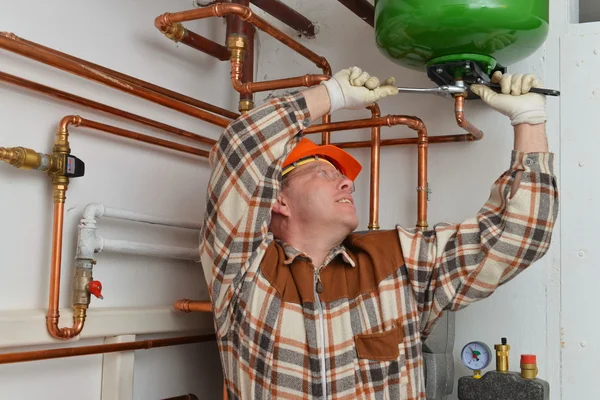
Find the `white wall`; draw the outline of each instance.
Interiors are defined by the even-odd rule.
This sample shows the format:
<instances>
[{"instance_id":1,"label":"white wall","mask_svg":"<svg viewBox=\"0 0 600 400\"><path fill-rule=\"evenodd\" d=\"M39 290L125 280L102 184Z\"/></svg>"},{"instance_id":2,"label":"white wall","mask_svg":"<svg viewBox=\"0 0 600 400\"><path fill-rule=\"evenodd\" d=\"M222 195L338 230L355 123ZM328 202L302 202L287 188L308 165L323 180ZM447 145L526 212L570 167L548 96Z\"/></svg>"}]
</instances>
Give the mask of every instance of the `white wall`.
<instances>
[{"instance_id":1,"label":"white wall","mask_svg":"<svg viewBox=\"0 0 600 400\"><path fill-rule=\"evenodd\" d=\"M511 369L517 370L520 353L537 353L541 378L551 382L552 399L599 398L591 381L598 370L598 349L592 334L600 328L593 319L593 287L582 291L577 284L593 273L591 234L597 215L590 210L595 194L583 192L584 186L567 183L583 173L589 185L594 182L593 119L578 119L584 109L590 116L597 109L596 96L578 92L591 86L597 69L594 46L600 26L587 23L586 39L577 39L581 28L571 24L575 2L551 0L551 31L545 45L529 58L509 68L511 72L535 72L549 87L563 90L561 99L548 98L548 135L564 187L561 212L564 221L557 226L551 251L543 260L489 298L457 314L455 354L470 340L482 340L492 346L505 336L512 346ZM235 110L235 98L229 86L227 65L167 40L153 28L152 18L163 12L191 8L191 1L60 1L36 3L36 7L4 0L0 17L1 29L219 105ZM72 143L73 152L87 162L88 175L72 184L68 193L64 277L70 276L76 222L85 203L100 201L112 206L176 218L201 219L208 169L205 162L74 128ZM0 205L3 217L0 310L42 308L46 305L51 223L48 180L39 174L0 167ZM466 116L487 134L482 142L430 145L429 179L433 190L429 214L429 222L458 221L473 215L487 198L490 185L508 165L512 143L511 128L507 120L479 103L467 102ZM93 301L92 307L161 306L181 297L202 297L205 293L198 266L183 262L161 261L100 254L96 275L105 284L105 302ZM289 0L284 1L318 23L320 30L316 39L300 41L328 59L334 71L356 64L380 77L395 76L400 86L431 86L425 74L398 67L381 56L373 44L373 29L335 1L320 2L318 9L312 2ZM217 372L214 346L156 350L137 354L135 398L145 399L190 392L219 393ZM129 124L0 84L1 146L22 145L49 152L54 128L61 116L74 112L125 127ZM99 398L101 356L0 367L0 399L26 391L24 399L43 392L51 398L64 398L68 388L86 388L91 398ZM215 138L219 131L209 125L4 52L0 60L2 70L41 81ZM382 149L382 172L381 227L390 229L397 223L412 227L416 218L416 149L409 146ZM407 114L422 117L432 135L462 133L455 123L452 102L432 96L405 95L381 101L382 114ZM316 67L265 34L260 34L258 76L260 80L320 72ZM149 240L164 241L168 235L167 244L192 245L197 238L170 231L143 230L142 235ZM358 179L356 198L362 229L366 229L368 214L368 173ZM192 23L194 30L220 41L224 32L221 22ZM333 133L334 141L369 137L369 131ZM384 137L406 137L414 134L406 128L383 128ZM122 224L104 224L105 232L128 230L132 238L140 232ZM369 115L362 112L338 112L333 121ZM368 166L368 149L351 151ZM561 244L569 253L564 274L561 268ZM55 392L40 387L47 382L56 382ZM457 364L456 377L468 374L467 369ZM62 295L61 307L69 307L68 295ZM586 194L587 202L570 200ZM291 30L276 22L276 26L291 34ZM71 16L67 23L54 16ZM68 294L67 278L62 289Z\"/></svg>"},{"instance_id":2,"label":"white wall","mask_svg":"<svg viewBox=\"0 0 600 400\"><path fill-rule=\"evenodd\" d=\"M192 8L192 0L102 1L63 0L37 3L2 0L0 4L0 30L12 32L22 37L214 104L235 110L237 102L228 85L229 65L165 38L153 25L154 18L162 13ZM205 159L113 137L86 129L71 128L72 153L86 161L86 177L72 180L67 195L61 308L70 308L70 302L76 228L84 207L91 202L182 220L201 221L209 169ZM6 317L8 310L40 310L21 333L14 325L14 318L0 319L0 336L5 338L11 334L18 343L26 335L35 335L37 341L48 342L42 315L47 306L52 212L50 181L43 173L19 170L3 164L0 170L0 205L3 229L0 235L0 314ZM94 276L104 284L104 301L92 299L92 312L102 307L168 307L179 298L206 299L206 287L198 263L100 253ZM135 399L156 399L191 393L215 398L220 394L221 376L215 343L136 352ZM63 115L74 114L121 127L174 140L172 136L113 117L0 83L0 146L23 146L50 153L56 126ZM100 399L102 355L77 358L0 366L0 398L89 400ZM0 70L55 87L216 139L221 130L203 122L2 50L0 57ZM139 224L102 220L99 231L107 237L189 247L197 245L197 232L167 228L149 228ZM220 20L189 25L199 32L221 42L224 37L224 27ZM192 314L180 317L181 326L212 331L212 322ZM77 345L103 343L101 339L81 340ZM88 320L88 327L104 319L92 315ZM69 316L62 316L60 326L70 326ZM26 347L0 350L4 352L37 349ZM184 331L165 336L191 334Z\"/></svg>"}]
</instances>

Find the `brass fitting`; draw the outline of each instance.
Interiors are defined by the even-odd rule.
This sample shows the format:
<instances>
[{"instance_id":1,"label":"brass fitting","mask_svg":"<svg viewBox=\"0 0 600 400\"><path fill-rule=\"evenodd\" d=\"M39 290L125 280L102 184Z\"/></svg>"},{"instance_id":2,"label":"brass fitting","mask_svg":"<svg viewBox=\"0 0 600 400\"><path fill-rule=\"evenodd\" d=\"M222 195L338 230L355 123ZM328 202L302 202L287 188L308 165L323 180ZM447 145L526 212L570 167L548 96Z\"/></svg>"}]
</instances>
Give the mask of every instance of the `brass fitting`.
<instances>
[{"instance_id":1,"label":"brass fitting","mask_svg":"<svg viewBox=\"0 0 600 400\"><path fill-rule=\"evenodd\" d=\"M230 60L240 62L244 60L247 47L247 38L241 35L232 34L227 37L227 46L231 53Z\"/></svg>"},{"instance_id":2,"label":"brass fitting","mask_svg":"<svg viewBox=\"0 0 600 400\"><path fill-rule=\"evenodd\" d=\"M521 373L521 377L525 379L530 380L536 379L538 372L537 364L535 355L523 354L520 361Z\"/></svg>"},{"instance_id":3,"label":"brass fitting","mask_svg":"<svg viewBox=\"0 0 600 400\"><path fill-rule=\"evenodd\" d=\"M2 147L0 150L0 160L7 162L17 168L30 170L33 169L40 169L42 166L44 154L38 153L32 149L21 147L6 148Z\"/></svg>"},{"instance_id":4,"label":"brass fitting","mask_svg":"<svg viewBox=\"0 0 600 400\"><path fill-rule=\"evenodd\" d=\"M244 114L246 113L253 108L254 108L254 104L253 100L248 99L244 99L239 101L238 108L240 112L240 113Z\"/></svg>"},{"instance_id":5,"label":"brass fitting","mask_svg":"<svg viewBox=\"0 0 600 400\"><path fill-rule=\"evenodd\" d=\"M170 24L166 26L161 30L166 37L175 42L179 42L186 37L187 33L187 29L180 23L176 23L174 24Z\"/></svg>"},{"instance_id":6,"label":"brass fitting","mask_svg":"<svg viewBox=\"0 0 600 400\"><path fill-rule=\"evenodd\" d=\"M52 175L53 195L53 199L54 203L65 203L66 197L66 192L68 188L69 178L61 175L57 173Z\"/></svg>"},{"instance_id":7,"label":"brass fitting","mask_svg":"<svg viewBox=\"0 0 600 400\"><path fill-rule=\"evenodd\" d=\"M380 229L380 225L375 223L376 224L369 224L368 227L369 230L378 230Z\"/></svg>"},{"instance_id":8,"label":"brass fitting","mask_svg":"<svg viewBox=\"0 0 600 400\"><path fill-rule=\"evenodd\" d=\"M509 359L510 345L507 344L506 338L502 338L502 344L495 344L494 348L496 352L496 371L505 373L509 371Z\"/></svg>"},{"instance_id":9,"label":"brass fitting","mask_svg":"<svg viewBox=\"0 0 600 400\"><path fill-rule=\"evenodd\" d=\"M72 303L74 308L78 305L84 305L87 307L90 303L90 294L87 289L87 285L93 280L92 275L92 270L90 269L78 267L75 272L73 280L73 292Z\"/></svg>"}]
</instances>

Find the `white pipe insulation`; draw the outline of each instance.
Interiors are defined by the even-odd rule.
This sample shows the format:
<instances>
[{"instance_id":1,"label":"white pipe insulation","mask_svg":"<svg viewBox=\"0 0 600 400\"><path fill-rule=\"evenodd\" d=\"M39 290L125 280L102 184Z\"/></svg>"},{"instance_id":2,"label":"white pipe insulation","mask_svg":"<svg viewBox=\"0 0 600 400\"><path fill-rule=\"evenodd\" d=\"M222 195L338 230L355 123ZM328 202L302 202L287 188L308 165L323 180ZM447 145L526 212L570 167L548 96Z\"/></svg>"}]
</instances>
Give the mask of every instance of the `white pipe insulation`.
<instances>
[{"instance_id":1,"label":"white pipe insulation","mask_svg":"<svg viewBox=\"0 0 600 400\"><path fill-rule=\"evenodd\" d=\"M92 203L85 207L83 216L78 227L78 235L76 259L78 267L91 268L95 262L95 254L104 251L147 256L160 257L199 261L199 253L198 248L186 248L125 241L104 238L96 234L97 224L98 219L105 217L158 225L200 230L201 225L197 223L183 222L155 216L107 207L101 204Z\"/></svg>"}]
</instances>

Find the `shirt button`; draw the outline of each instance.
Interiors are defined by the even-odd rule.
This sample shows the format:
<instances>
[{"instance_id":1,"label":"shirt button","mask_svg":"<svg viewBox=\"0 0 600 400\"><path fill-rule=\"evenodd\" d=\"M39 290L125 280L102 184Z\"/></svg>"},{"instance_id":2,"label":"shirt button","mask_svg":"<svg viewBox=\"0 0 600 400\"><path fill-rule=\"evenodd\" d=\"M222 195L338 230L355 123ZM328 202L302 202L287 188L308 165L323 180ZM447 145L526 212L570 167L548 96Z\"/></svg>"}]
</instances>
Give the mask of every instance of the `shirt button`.
<instances>
[{"instance_id":1,"label":"shirt button","mask_svg":"<svg viewBox=\"0 0 600 400\"><path fill-rule=\"evenodd\" d=\"M310 124L311 123L310 119L306 118L308 119L305 119L303 122L304 127L308 127Z\"/></svg>"},{"instance_id":2,"label":"shirt button","mask_svg":"<svg viewBox=\"0 0 600 400\"><path fill-rule=\"evenodd\" d=\"M525 165L530 166L534 163L533 162L531 159L526 159L525 161Z\"/></svg>"}]
</instances>

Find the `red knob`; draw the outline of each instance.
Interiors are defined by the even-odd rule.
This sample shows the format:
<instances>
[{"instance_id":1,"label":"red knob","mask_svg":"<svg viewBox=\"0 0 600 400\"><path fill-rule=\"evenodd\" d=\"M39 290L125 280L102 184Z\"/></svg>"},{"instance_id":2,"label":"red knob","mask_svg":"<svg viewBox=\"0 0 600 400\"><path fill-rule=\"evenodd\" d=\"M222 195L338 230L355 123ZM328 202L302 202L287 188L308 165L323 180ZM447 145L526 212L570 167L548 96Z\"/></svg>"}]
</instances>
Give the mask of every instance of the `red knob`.
<instances>
[{"instance_id":1,"label":"red knob","mask_svg":"<svg viewBox=\"0 0 600 400\"><path fill-rule=\"evenodd\" d=\"M94 295L96 298L103 299L102 293L102 285L100 281L95 280L88 283L87 288L90 294Z\"/></svg>"}]
</instances>

